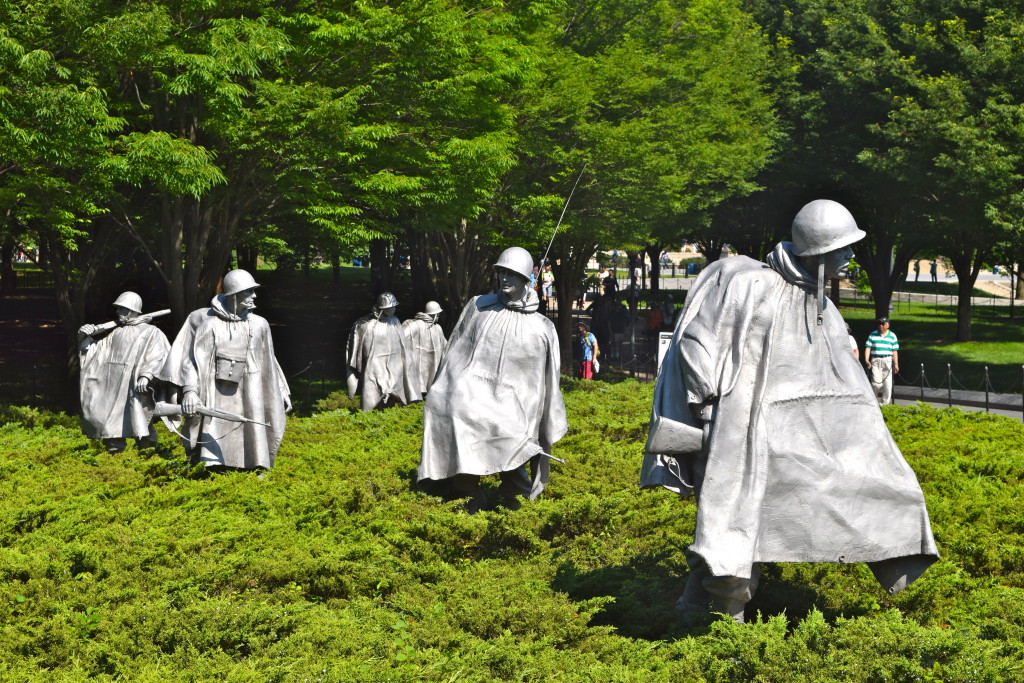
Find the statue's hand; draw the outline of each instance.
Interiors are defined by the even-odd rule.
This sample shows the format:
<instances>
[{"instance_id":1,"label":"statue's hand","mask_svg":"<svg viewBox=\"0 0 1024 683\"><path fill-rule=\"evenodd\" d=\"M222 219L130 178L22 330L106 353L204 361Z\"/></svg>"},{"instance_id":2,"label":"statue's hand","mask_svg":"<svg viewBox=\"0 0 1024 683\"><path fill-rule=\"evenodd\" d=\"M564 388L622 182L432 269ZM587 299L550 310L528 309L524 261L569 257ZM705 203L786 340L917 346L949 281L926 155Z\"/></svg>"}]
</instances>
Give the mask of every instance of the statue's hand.
<instances>
[{"instance_id":1,"label":"statue's hand","mask_svg":"<svg viewBox=\"0 0 1024 683\"><path fill-rule=\"evenodd\" d=\"M349 399L354 399L358 386L359 379L357 375L352 373L347 376L347 391Z\"/></svg>"},{"instance_id":2,"label":"statue's hand","mask_svg":"<svg viewBox=\"0 0 1024 683\"><path fill-rule=\"evenodd\" d=\"M293 406L291 400L290 402L290 397L286 396L285 395L284 400L285 413L291 413Z\"/></svg>"},{"instance_id":3,"label":"statue's hand","mask_svg":"<svg viewBox=\"0 0 1024 683\"><path fill-rule=\"evenodd\" d=\"M97 326L90 324L85 324L79 328L79 334L86 336L90 336L94 334Z\"/></svg>"},{"instance_id":4,"label":"statue's hand","mask_svg":"<svg viewBox=\"0 0 1024 683\"><path fill-rule=\"evenodd\" d=\"M142 394L146 393L149 389L149 378L144 376L138 378L135 384L134 389L137 394Z\"/></svg>"},{"instance_id":5,"label":"statue's hand","mask_svg":"<svg viewBox=\"0 0 1024 683\"><path fill-rule=\"evenodd\" d=\"M183 413L187 416L192 416L196 414L197 410L201 405L201 403L197 392L189 391L185 393L181 403Z\"/></svg>"}]
</instances>

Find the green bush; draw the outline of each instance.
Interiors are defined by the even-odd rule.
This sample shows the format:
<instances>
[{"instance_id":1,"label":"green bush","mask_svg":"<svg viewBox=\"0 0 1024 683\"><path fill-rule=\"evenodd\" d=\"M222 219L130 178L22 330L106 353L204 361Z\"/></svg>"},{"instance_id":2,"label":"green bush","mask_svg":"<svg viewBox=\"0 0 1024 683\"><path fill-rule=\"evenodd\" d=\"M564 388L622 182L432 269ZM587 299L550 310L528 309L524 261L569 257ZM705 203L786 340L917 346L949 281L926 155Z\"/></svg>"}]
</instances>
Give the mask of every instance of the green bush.
<instances>
[{"instance_id":1,"label":"green bush","mask_svg":"<svg viewBox=\"0 0 1024 683\"><path fill-rule=\"evenodd\" d=\"M164 432L157 447L112 455L82 436L73 417L10 406L0 408L0 680L262 681L1006 681L1024 677L1024 513L1020 513L1024 429L1013 420L917 406L884 410L892 432L922 481L943 559L906 591L888 597L862 565L770 565L752 607L761 616L746 626L724 621L686 631L670 609L686 577L685 549L692 539L695 505L664 492L639 492L637 484L652 388L629 380L616 385L567 380L564 385L571 430L558 445L548 492L519 511L497 510L469 516L460 503L425 494L414 486L423 419L419 405L363 414L337 393L320 401L311 417L291 417L275 470L263 474L233 473L211 476L188 464L176 440Z\"/></svg>"}]
</instances>

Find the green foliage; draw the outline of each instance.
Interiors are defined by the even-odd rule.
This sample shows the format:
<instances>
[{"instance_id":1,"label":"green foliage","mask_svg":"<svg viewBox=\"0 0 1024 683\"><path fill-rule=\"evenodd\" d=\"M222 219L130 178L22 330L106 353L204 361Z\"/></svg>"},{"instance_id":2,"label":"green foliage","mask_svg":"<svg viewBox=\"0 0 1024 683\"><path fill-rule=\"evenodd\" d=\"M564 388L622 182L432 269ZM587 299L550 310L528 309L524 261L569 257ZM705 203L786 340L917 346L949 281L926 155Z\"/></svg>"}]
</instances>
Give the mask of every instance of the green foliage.
<instances>
[{"instance_id":1,"label":"green foliage","mask_svg":"<svg viewBox=\"0 0 1024 683\"><path fill-rule=\"evenodd\" d=\"M413 487L423 419L419 406L355 413L336 395L324 400L313 417L292 418L275 468L261 478L246 472L210 476L187 464L176 441L165 432L154 449L111 455L82 436L68 416L7 405L0 413L0 673L5 680L162 680L486 681L1015 680L1024 675L1024 519L1017 508L1024 474L1023 428L1013 420L919 407L885 409L894 436L922 481L943 559L909 589L892 598L878 588L865 566L783 564L769 567L754 606L763 616L742 627L725 620L689 632L677 625L671 608L686 575L684 549L692 539L695 505L662 492L639 492L636 484L651 397L650 385L565 380L571 430L555 449L567 463L555 465L548 493L517 511L498 510L467 516L460 501L445 501Z\"/></svg>"}]
</instances>

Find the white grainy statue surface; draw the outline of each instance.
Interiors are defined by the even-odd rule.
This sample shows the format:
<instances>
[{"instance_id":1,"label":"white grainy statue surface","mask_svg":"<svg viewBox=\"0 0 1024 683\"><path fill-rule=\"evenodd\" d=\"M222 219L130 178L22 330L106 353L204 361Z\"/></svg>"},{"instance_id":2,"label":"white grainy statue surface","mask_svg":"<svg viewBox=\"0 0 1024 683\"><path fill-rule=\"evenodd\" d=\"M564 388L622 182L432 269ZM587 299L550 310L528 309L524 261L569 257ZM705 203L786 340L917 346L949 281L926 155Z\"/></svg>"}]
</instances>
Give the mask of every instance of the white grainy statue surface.
<instances>
[{"instance_id":1,"label":"white grainy statue surface","mask_svg":"<svg viewBox=\"0 0 1024 683\"><path fill-rule=\"evenodd\" d=\"M698 508L694 544L688 549L689 579L677 608L690 615L712 608L742 621L744 606L756 589L760 562L867 562L886 590L893 594L915 580L938 556L920 484L890 435L861 365L850 352L845 323L833 304L823 296L824 278L839 276L853 254L849 245L864 236L844 206L822 199L803 208L794 222L794 241L779 243L764 264L745 257L724 258L706 268L691 290L658 379L641 485L697 494Z\"/></svg>"},{"instance_id":2,"label":"white grainy statue surface","mask_svg":"<svg viewBox=\"0 0 1024 683\"><path fill-rule=\"evenodd\" d=\"M148 318L142 316L142 298L132 292L123 292L115 302L116 324L111 330L109 325L84 325L79 329L80 396L83 432L90 438L103 440L108 449L114 452L124 450L126 438L157 440L151 426L151 417L144 408L143 400L153 378L163 365L170 346L163 332L147 322Z\"/></svg>"},{"instance_id":3,"label":"white grainy statue surface","mask_svg":"<svg viewBox=\"0 0 1024 683\"><path fill-rule=\"evenodd\" d=\"M495 267L500 289L497 293L475 297L466 305L452 334L424 406L424 435L418 480L451 480L457 494L470 497L469 507L472 512L488 506L478 481L482 475L500 474L503 481L499 490L505 504L516 508L518 494L534 500L547 484L549 467L551 448L567 431L565 408L559 386L560 360L556 331L551 321L537 312L539 302L535 291L528 287L533 258L520 247L504 251ZM531 462L532 477L527 477L525 464Z\"/></svg>"},{"instance_id":4,"label":"white grainy statue surface","mask_svg":"<svg viewBox=\"0 0 1024 683\"><path fill-rule=\"evenodd\" d=\"M285 430L286 412L291 409L290 394L286 378L276 359L269 324L264 318L254 313L257 284L246 270L234 270L224 276L223 293L214 297L209 308L197 309L190 314L177 336L160 376L181 388L183 412L194 417L183 422L182 436L192 458L210 468L269 469L273 466ZM234 422L195 414L197 406L231 412L267 425Z\"/></svg>"},{"instance_id":5,"label":"white grainy statue surface","mask_svg":"<svg viewBox=\"0 0 1024 683\"><path fill-rule=\"evenodd\" d=\"M411 347L407 340L401 323L394 313L398 303L397 298L388 291L378 296L371 313L356 321L348 338L346 346L346 380L349 399L354 397L357 392L361 395L361 410L370 411L394 402L404 405L422 400L422 392Z\"/></svg>"},{"instance_id":6,"label":"white grainy statue surface","mask_svg":"<svg viewBox=\"0 0 1024 683\"><path fill-rule=\"evenodd\" d=\"M413 318L403 321L402 325L408 345L412 354L421 390L424 394L428 392L444 352L446 341L443 330L437 322L442 310L437 302L431 301L426 304L424 312L419 313Z\"/></svg>"}]
</instances>

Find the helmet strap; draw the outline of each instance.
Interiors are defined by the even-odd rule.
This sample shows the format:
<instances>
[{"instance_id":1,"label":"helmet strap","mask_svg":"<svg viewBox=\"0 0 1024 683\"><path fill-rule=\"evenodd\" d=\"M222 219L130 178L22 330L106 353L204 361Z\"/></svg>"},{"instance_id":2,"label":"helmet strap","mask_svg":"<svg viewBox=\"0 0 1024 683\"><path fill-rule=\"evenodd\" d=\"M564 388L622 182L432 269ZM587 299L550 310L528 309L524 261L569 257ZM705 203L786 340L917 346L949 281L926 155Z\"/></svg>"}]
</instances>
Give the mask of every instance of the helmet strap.
<instances>
[{"instance_id":1,"label":"helmet strap","mask_svg":"<svg viewBox=\"0 0 1024 683\"><path fill-rule=\"evenodd\" d=\"M818 258L817 281L818 311L817 316L817 325L822 325L823 321L823 314L825 302L824 297L825 267L825 256L820 254Z\"/></svg>"}]
</instances>

